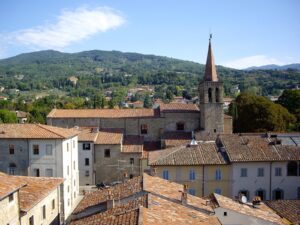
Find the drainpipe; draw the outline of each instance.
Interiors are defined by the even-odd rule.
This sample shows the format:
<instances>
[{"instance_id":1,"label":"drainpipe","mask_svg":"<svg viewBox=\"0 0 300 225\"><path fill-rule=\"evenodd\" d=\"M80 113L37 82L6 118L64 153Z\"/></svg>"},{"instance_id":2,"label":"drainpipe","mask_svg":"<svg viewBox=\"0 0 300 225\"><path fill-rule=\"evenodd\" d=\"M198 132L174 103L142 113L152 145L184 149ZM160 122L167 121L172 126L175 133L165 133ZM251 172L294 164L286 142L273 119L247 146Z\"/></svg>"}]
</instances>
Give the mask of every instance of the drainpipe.
<instances>
[{"instance_id":1,"label":"drainpipe","mask_svg":"<svg viewBox=\"0 0 300 225\"><path fill-rule=\"evenodd\" d=\"M269 200L273 199L271 198L272 196L272 186L271 188L272 184L272 163L274 162L270 162L270 177L269 182L270 180L269 187Z\"/></svg>"},{"instance_id":2,"label":"drainpipe","mask_svg":"<svg viewBox=\"0 0 300 225\"><path fill-rule=\"evenodd\" d=\"M202 166L202 197L204 197L204 168L205 168L203 164Z\"/></svg>"}]
</instances>

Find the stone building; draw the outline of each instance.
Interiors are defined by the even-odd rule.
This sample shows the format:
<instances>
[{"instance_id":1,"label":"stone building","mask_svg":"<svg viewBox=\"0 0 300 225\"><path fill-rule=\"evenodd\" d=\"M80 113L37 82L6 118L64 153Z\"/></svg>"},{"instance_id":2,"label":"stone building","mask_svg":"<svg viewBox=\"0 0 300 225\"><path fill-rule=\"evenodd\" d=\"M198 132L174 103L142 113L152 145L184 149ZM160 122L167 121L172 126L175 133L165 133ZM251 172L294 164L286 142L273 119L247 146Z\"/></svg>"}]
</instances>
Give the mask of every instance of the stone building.
<instances>
[{"instance_id":1,"label":"stone building","mask_svg":"<svg viewBox=\"0 0 300 225\"><path fill-rule=\"evenodd\" d=\"M225 133L232 133L232 119L229 115L224 117L223 108L223 84L218 78L214 61L210 39L204 78L198 86L200 104L176 103L168 103L170 104L159 103L158 108L154 109L80 109L74 110L54 109L47 115L47 124L50 125L68 128L76 126L83 127L97 127L100 129L114 128L123 129L125 135L136 135L143 136L145 141L160 141L163 134L170 131L179 132L186 132L199 131L214 140L217 134Z\"/></svg>"},{"instance_id":2,"label":"stone building","mask_svg":"<svg viewBox=\"0 0 300 225\"><path fill-rule=\"evenodd\" d=\"M62 204L63 208L62 212L62 220L68 217L78 201L79 187L78 156L78 142L77 137L78 131L73 129L67 129L61 128L38 124L0 124L0 171L13 175L19 175L41 177L59 177L64 178L63 188L61 192L63 200Z\"/></svg>"}]
</instances>

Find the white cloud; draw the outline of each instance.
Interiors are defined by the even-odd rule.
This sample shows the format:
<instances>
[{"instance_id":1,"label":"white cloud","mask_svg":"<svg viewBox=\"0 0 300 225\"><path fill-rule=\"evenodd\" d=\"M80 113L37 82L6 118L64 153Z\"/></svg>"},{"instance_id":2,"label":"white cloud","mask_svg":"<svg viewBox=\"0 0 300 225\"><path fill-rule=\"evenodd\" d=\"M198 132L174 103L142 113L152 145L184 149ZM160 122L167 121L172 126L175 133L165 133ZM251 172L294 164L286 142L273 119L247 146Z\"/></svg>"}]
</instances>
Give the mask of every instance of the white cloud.
<instances>
[{"instance_id":1,"label":"white cloud","mask_svg":"<svg viewBox=\"0 0 300 225\"><path fill-rule=\"evenodd\" d=\"M54 23L48 23L44 25L12 32L8 34L3 34L0 36L6 36L9 44L19 44L29 46L38 49L61 49L73 43L78 42L95 34L105 32L111 29L114 29L124 24L126 19L118 12L112 9L104 7L89 9L85 7L80 7L72 11L68 10L63 11Z\"/></svg>"},{"instance_id":2,"label":"white cloud","mask_svg":"<svg viewBox=\"0 0 300 225\"><path fill-rule=\"evenodd\" d=\"M275 58L269 57L265 55L254 55L256 56L251 56L242 58L235 60L223 63L222 65L227 67L239 69L243 69L254 66L260 66L272 64L280 65L284 65L285 63Z\"/></svg>"}]
</instances>

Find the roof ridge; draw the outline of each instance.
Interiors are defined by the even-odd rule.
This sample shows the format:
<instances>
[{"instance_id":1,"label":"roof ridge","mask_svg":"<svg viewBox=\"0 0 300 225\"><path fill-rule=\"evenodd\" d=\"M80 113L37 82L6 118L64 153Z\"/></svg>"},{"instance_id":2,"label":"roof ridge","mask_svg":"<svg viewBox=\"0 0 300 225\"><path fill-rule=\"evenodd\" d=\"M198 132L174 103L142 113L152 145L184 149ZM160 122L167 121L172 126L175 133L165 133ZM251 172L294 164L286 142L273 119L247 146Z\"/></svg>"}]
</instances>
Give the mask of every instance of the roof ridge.
<instances>
[{"instance_id":1,"label":"roof ridge","mask_svg":"<svg viewBox=\"0 0 300 225\"><path fill-rule=\"evenodd\" d=\"M67 137L60 135L62 134L59 134L49 129L46 129L48 128L43 126L49 126L49 125L35 124L38 126L45 130L46 130L56 135L57 135L62 138L64 139ZM59 128L57 127L56 127L54 128Z\"/></svg>"}]
</instances>

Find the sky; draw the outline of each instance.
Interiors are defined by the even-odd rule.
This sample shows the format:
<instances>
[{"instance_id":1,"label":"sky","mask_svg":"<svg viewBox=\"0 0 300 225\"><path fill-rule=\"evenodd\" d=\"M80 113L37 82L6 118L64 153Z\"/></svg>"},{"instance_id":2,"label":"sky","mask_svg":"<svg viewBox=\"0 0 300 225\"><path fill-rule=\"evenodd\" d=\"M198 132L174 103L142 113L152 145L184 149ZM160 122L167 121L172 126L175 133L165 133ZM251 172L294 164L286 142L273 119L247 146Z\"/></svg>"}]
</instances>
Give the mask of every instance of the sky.
<instances>
[{"instance_id":1,"label":"sky","mask_svg":"<svg viewBox=\"0 0 300 225\"><path fill-rule=\"evenodd\" d=\"M273 64L283 65L293 63L300 63L300 0L294 0L194 0L84 0L0 0L0 59L11 57L23 53L51 49L70 53L97 49L102 50L116 50L124 52L133 52L158 55L187 60L205 64L208 45L209 33L213 35L212 43L216 64L239 69L254 66Z\"/></svg>"}]
</instances>

